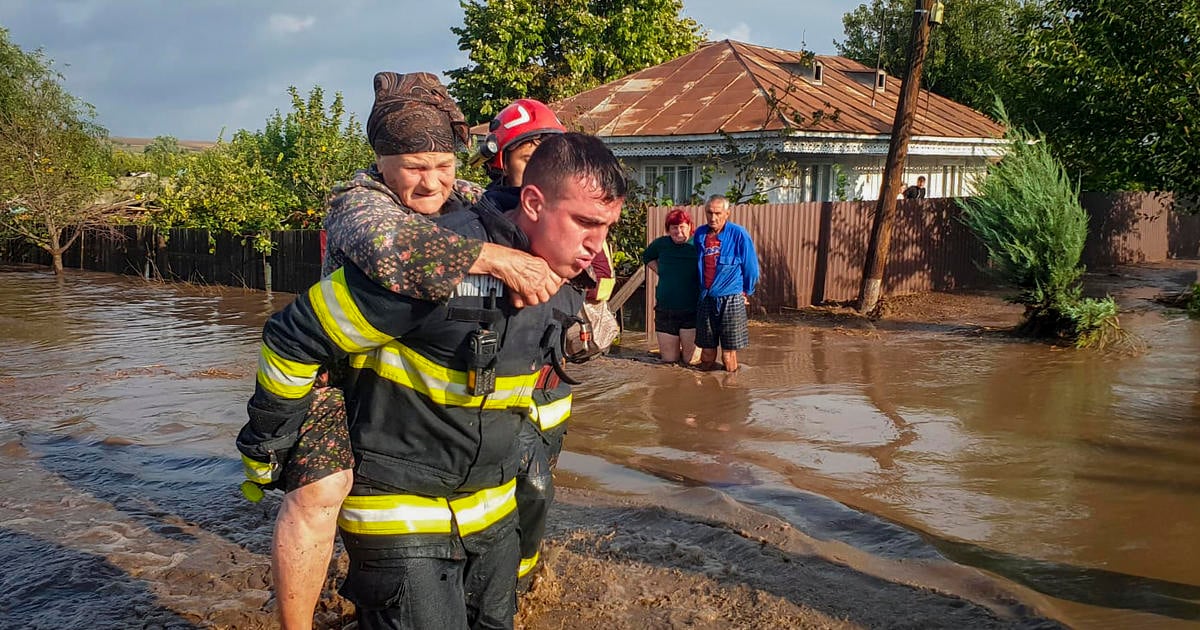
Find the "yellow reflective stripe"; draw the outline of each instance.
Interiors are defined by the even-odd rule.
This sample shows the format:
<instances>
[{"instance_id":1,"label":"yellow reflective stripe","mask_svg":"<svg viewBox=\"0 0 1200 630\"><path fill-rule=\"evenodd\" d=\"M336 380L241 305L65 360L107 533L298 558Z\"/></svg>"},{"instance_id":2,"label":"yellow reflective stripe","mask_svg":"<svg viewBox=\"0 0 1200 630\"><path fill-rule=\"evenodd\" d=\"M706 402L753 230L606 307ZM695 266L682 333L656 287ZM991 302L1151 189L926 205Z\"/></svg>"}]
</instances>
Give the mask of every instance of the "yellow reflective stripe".
<instances>
[{"instance_id":1,"label":"yellow reflective stripe","mask_svg":"<svg viewBox=\"0 0 1200 630\"><path fill-rule=\"evenodd\" d=\"M246 478L257 483L269 483L272 481L271 476L271 465L265 462L261 462L248 457L243 454L242 459L243 467Z\"/></svg>"},{"instance_id":2,"label":"yellow reflective stripe","mask_svg":"<svg viewBox=\"0 0 1200 630\"><path fill-rule=\"evenodd\" d=\"M330 275L333 281L331 285L336 301L339 305L343 314L350 322L354 330L360 334L374 347L391 341L393 337L382 332L373 327L362 314L352 297L345 279L343 268Z\"/></svg>"},{"instance_id":3,"label":"yellow reflective stripe","mask_svg":"<svg viewBox=\"0 0 1200 630\"><path fill-rule=\"evenodd\" d=\"M350 356L351 366L357 369L370 369L386 379L419 392L440 405L479 407L486 409L529 408L532 404L532 396L539 372L526 375L497 377L494 392L486 397L472 395L467 385L468 377L467 372L450 369L437 364L410 348L398 342L393 342L369 352Z\"/></svg>"},{"instance_id":4,"label":"yellow reflective stripe","mask_svg":"<svg viewBox=\"0 0 1200 630\"><path fill-rule=\"evenodd\" d=\"M427 533L436 534L449 534L451 530L451 512L446 499L420 497L408 495L380 495L376 496L348 496L343 503L338 519L338 526L351 533L374 535Z\"/></svg>"},{"instance_id":5,"label":"yellow reflective stripe","mask_svg":"<svg viewBox=\"0 0 1200 630\"><path fill-rule=\"evenodd\" d=\"M595 301L605 301L609 300L615 287L615 278L603 278L598 280L596 290Z\"/></svg>"},{"instance_id":6,"label":"yellow reflective stripe","mask_svg":"<svg viewBox=\"0 0 1200 630\"><path fill-rule=\"evenodd\" d=\"M536 565L539 559L540 552L535 552L533 556L529 558L522 558L519 565L518 572L518 578L523 577L531 571Z\"/></svg>"},{"instance_id":7,"label":"yellow reflective stripe","mask_svg":"<svg viewBox=\"0 0 1200 630\"><path fill-rule=\"evenodd\" d=\"M334 342L347 353L358 353L374 348L393 339L369 324L353 300L346 285L343 267L339 269L309 289L308 296L322 327Z\"/></svg>"},{"instance_id":8,"label":"yellow reflective stripe","mask_svg":"<svg viewBox=\"0 0 1200 630\"><path fill-rule=\"evenodd\" d=\"M597 279L596 294L595 300L603 302L609 300L614 289L616 280L615 277ZM602 246L603 254L609 265L610 273L615 274L616 271L611 250L606 240Z\"/></svg>"},{"instance_id":9,"label":"yellow reflective stripe","mask_svg":"<svg viewBox=\"0 0 1200 630\"><path fill-rule=\"evenodd\" d=\"M404 495L348 496L344 502L338 518L339 527L351 533L375 535L391 535L425 533L434 534L447 534L451 532L451 517L457 521L460 535L465 536L487 529L515 510L515 478L503 486L482 490L466 497L447 502L445 498L433 498Z\"/></svg>"},{"instance_id":10,"label":"yellow reflective stripe","mask_svg":"<svg viewBox=\"0 0 1200 630\"><path fill-rule=\"evenodd\" d=\"M516 482L515 478L500 487L482 490L464 498L454 500L449 503L458 523L460 535L466 536L486 529L516 509L515 488Z\"/></svg>"},{"instance_id":11,"label":"yellow reflective stripe","mask_svg":"<svg viewBox=\"0 0 1200 630\"><path fill-rule=\"evenodd\" d=\"M536 424L543 430L548 430L567 420L570 415L573 395L569 395L564 398L540 405L535 403L531 408L531 414Z\"/></svg>"},{"instance_id":12,"label":"yellow reflective stripe","mask_svg":"<svg viewBox=\"0 0 1200 630\"><path fill-rule=\"evenodd\" d=\"M276 353L264 343L261 347L258 366L257 381L265 390L279 397L290 399L298 399L306 395L311 388L319 366L285 359Z\"/></svg>"}]
</instances>

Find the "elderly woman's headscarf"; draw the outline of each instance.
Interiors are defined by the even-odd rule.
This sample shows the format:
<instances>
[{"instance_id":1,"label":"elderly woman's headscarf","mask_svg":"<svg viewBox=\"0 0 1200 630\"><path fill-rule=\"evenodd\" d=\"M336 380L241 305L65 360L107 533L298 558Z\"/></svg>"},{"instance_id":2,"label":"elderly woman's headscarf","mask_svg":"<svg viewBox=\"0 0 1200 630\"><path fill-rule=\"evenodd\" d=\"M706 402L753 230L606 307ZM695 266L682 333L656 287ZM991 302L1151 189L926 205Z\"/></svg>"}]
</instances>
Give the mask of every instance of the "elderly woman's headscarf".
<instances>
[{"instance_id":1,"label":"elderly woman's headscarf","mask_svg":"<svg viewBox=\"0 0 1200 630\"><path fill-rule=\"evenodd\" d=\"M463 113L434 74L424 72L401 74L381 71L374 76L375 101L367 122L367 137L377 155L390 155L426 152L452 152L467 145L468 130Z\"/></svg>"}]
</instances>

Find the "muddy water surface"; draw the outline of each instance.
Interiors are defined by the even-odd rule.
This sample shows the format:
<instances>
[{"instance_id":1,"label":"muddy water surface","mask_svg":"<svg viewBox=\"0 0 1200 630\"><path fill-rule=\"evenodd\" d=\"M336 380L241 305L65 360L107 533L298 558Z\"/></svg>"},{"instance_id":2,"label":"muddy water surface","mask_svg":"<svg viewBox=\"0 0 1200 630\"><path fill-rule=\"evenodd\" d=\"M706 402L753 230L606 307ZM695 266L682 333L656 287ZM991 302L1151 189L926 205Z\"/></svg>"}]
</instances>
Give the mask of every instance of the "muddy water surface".
<instances>
[{"instance_id":1,"label":"muddy water surface","mask_svg":"<svg viewBox=\"0 0 1200 630\"><path fill-rule=\"evenodd\" d=\"M561 471L566 483L634 494L668 487L704 486L787 521L815 538L842 541L883 558L926 561L949 560L982 569L1047 596L1063 620L1080 627L1200 627L1200 324L1154 307L1123 319L1150 347L1137 357L1103 356L1017 342L967 326L892 324L874 331L821 324L756 324L741 372L728 376L649 364L635 335L621 354L585 366ZM251 391L261 322L292 296L157 285L101 274L74 273L61 285L45 273L0 270L0 473L0 615L5 627L187 626L199 621L177 611L198 609L194 599L208 597L206 623L238 625L247 610L259 610L269 596L260 572L229 580L266 550L272 510L236 499L239 468L230 447Z\"/></svg>"}]
</instances>

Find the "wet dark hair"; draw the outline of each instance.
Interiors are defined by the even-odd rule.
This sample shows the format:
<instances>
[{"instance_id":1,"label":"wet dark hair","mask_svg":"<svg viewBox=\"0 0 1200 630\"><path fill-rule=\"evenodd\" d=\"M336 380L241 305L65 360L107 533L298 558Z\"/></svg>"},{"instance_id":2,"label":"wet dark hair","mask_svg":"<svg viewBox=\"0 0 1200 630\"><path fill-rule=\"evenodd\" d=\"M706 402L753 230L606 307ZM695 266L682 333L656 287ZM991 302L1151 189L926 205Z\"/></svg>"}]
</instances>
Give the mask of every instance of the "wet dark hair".
<instances>
[{"instance_id":1,"label":"wet dark hair","mask_svg":"<svg viewBox=\"0 0 1200 630\"><path fill-rule=\"evenodd\" d=\"M611 151L598 137L574 132L549 135L544 138L529 160L524 175L523 184L537 186L547 197L554 197L561 193L563 186L572 179L580 178L599 187L604 204L627 196L627 181L622 167Z\"/></svg>"}]
</instances>

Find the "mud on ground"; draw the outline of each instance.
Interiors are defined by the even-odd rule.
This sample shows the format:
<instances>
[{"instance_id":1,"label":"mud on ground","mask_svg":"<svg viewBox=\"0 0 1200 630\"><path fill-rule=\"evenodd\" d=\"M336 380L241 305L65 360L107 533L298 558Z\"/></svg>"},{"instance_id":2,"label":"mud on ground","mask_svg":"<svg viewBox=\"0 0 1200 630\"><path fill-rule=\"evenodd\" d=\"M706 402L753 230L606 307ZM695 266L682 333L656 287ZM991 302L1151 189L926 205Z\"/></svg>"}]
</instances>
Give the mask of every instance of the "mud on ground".
<instances>
[{"instance_id":1,"label":"mud on ground","mask_svg":"<svg viewBox=\"0 0 1200 630\"><path fill-rule=\"evenodd\" d=\"M539 575L532 590L521 597L516 627L531 630L575 628L633 629L674 628L718 629L743 628L1061 628L1031 604L1040 598L998 582L978 571L944 562L894 562L871 557L845 545L814 540L777 518L739 506L713 490L695 488L653 498L620 497L576 488L561 488L553 511ZM333 593L336 576L345 574L345 554L338 559L318 614L319 628L342 628L352 625L353 606ZM270 627L270 601L263 607L262 627Z\"/></svg>"},{"instance_id":2,"label":"mud on ground","mask_svg":"<svg viewBox=\"0 0 1200 630\"><path fill-rule=\"evenodd\" d=\"M883 560L841 544L815 540L774 517L742 507L713 491L696 488L665 497L621 497L570 487L560 487L550 520L540 576L533 590L521 598L517 626L529 630L569 628L948 628L1059 628L1053 605L1039 595L967 567L950 564ZM783 323L838 331L852 335L888 335L914 330L973 335L1006 335L1022 318L1023 307L1008 301L1009 289L895 296L885 301L882 319L864 318L848 305L829 305L758 317L751 325ZM1196 261L1169 261L1164 263L1099 270L1085 276L1086 293L1096 296L1113 295L1124 312L1153 308L1151 287L1195 282L1200 266ZM331 593L323 602L325 627L339 627L350 620L352 606Z\"/></svg>"}]
</instances>

